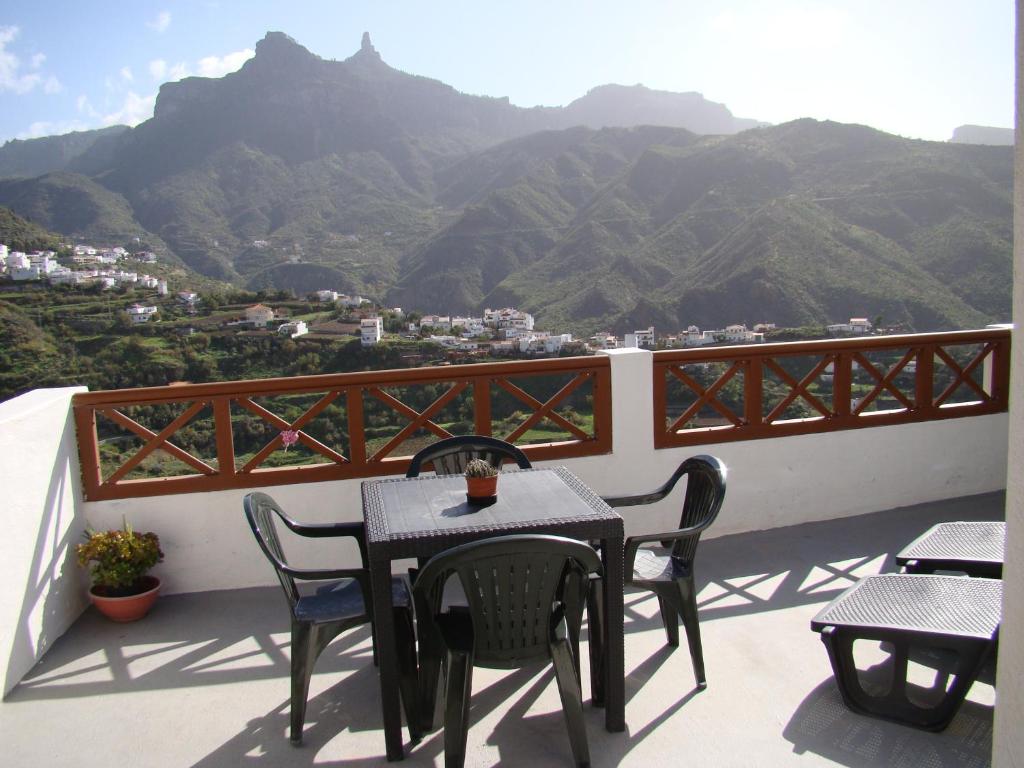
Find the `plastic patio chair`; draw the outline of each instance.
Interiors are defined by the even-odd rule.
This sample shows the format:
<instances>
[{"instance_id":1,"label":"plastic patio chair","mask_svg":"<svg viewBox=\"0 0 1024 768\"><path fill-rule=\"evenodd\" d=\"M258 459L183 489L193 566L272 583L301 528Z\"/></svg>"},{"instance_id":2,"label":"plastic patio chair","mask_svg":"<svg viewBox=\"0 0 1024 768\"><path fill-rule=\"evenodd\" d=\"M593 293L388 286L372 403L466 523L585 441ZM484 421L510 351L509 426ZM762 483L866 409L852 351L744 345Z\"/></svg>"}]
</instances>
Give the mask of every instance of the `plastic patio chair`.
<instances>
[{"instance_id":1,"label":"plastic patio chair","mask_svg":"<svg viewBox=\"0 0 1024 768\"><path fill-rule=\"evenodd\" d=\"M511 459L522 469L528 469L533 466L521 449L506 441L493 437L478 435L467 435L443 439L419 451L412 459L406 477L418 477L426 464L432 465L436 474L462 474L470 460L477 458L485 459L498 469L504 461Z\"/></svg>"},{"instance_id":2,"label":"plastic patio chair","mask_svg":"<svg viewBox=\"0 0 1024 768\"><path fill-rule=\"evenodd\" d=\"M688 478L679 526L677 530L627 538L625 542L625 584L653 592L657 596L669 646L676 647L679 641L678 621L681 617L685 628L698 689L707 688L697 610L694 577L694 559L701 534L717 517L725 497L727 468L717 457L702 455L685 459L663 486L650 493L603 498L612 507L636 506L654 503L665 498L684 475ZM603 701L603 658L601 641L603 581L592 579L588 605L593 702L599 706ZM657 542L670 551L664 555L641 546Z\"/></svg>"},{"instance_id":3,"label":"plastic patio chair","mask_svg":"<svg viewBox=\"0 0 1024 768\"><path fill-rule=\"evenodd\" d=\"M422 728L433 728L438 677L443 663L446 683L444 694L445 768L461 768L465 758L473 666L506 669L518 668L536 660L552 661L576 765L589 766L589 753L583 716L581 688L569 633L578 633L590 573L600 571L599 555L587 544L573 539L547 535L513 535L482 540L454 547L432 558L420 571L413 589L419 635L420 685ZM460 581L469 605L443 608L444 585L453 575Z\"/></svg>"},{"instance_id":4,"label":"plastic patio chair","mask_svg":"<svg viewBox=\"0 0 1024 768\"><path fill-rule=\"evenodd\" d=\"M274 567L289 604L291 616L291 663L290 740L296 744L301 742L310 678L318 656L341 632L371 622L371 596L363 522L317 524L304 524L291 519L268 494L253 492L245 496L243 503L246 518L261 548ZM358 545L363 567L343 569L300 569L288 565L275 525L275 515L292 532L300 536L316 538L353 537ZM411 597L404 579L397 577L392 581L392 589L402 695L411 734L415 738L419 737L418 722L415 715L416 695L416 673ZM318 587L313 593L302 595L295 581L331 581ZM377 660L376 636L373 641L374 664Z\"/></svg>"}]
</instances>

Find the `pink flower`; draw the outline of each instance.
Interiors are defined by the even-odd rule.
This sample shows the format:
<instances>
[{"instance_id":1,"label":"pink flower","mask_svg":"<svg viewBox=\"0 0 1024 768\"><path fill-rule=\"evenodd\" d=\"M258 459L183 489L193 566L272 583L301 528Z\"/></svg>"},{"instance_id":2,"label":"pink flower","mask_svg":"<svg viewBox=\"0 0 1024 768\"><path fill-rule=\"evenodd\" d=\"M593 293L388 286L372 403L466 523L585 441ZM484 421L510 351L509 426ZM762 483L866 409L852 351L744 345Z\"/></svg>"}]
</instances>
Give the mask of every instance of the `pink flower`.
<instances>
[{"instance_id":1,"label":"pink flower","mask_svg":"<svg viewBox=\"0 0 1024 768\"><path fill-rule=\"evenodd\" d=\"M281 439L286 451L287 451L290 446L298 442L299 436L299 432L295 430L283 430L281 433Z\"/></svg>"}]
</instances>

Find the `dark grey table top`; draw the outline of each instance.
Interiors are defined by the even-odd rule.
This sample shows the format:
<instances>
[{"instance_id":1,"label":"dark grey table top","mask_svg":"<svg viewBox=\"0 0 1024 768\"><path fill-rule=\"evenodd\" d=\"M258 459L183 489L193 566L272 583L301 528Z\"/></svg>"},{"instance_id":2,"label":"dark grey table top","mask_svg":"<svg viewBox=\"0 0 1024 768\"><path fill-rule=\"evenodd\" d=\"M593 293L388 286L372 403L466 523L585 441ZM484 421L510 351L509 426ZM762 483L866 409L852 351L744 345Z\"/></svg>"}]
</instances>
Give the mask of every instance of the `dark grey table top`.
<instances>
[{"instance_id":1,"label":"dark grey table top","mask_svg":"<svg viewBox=\"0 0 1024 768\"><path fill-rule=\"evenodd\" d=\"M510 533L545 532L592 538L623 535L622 518L575 476L562 466L504 472L499 475L498 494L493 504L482 506L467 501L465 478L460 475L443 476L425 475L415 478L392 478L365 481L362 485L367 541L371 549L385 549L391 557L414 556L471 539Z\"/></svg>"},{"instance_id":2,"label":"dark grey table top","mask_svg":"<svg viewBox=\"0 0 1024 768\"><path fill-rule=\"evenodd\" d=\"M939 575L882 574L865 577L837 597L820 611L811 622L812 629L820 631L827 626L864 628L868 627L986 639L993 638L1001 620L1002 584L1001 580Z\"/></svg>"},{"instance_id":3,"label":"dark grey table top","mask_svg":"<svg viewBox=\"0 0 1024 768\"><path fill-rule=\"evenodd\" d=\"M909 560L951 562L1002 563L1004 558L1005 538L1005 522L948 522L937 524L897 554L896 563L904 566Z\"/></svg>"}]
</instances>

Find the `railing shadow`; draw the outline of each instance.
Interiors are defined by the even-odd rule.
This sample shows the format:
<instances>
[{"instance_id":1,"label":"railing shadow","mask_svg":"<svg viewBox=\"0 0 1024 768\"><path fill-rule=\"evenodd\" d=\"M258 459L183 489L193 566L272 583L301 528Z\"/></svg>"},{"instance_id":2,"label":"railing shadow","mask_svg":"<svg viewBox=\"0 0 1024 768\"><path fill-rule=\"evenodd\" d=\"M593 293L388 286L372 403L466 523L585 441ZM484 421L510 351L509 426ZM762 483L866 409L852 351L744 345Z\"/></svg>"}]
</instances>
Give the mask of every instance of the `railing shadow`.
<instances>
[{"instance_id":1,"label":"railing shadow","mask_svg":"<svg viewBox=\"0 0 1024 768\"><path fill-rule=\"evenodd\" d=\"M65 503L69 499L80 498L78 467L68 459L75 444L74 424L68 419L55 445L70 447L63 460L54 462L37 528L36 540L25 582L25 590L16 622L5 630L11 635L11 651L7 661L5 680L17 679L25 670L24 662L38 655L37 650L49 648L67 628L68 616L76 613L84 603L80 596L87 581L83 574L77 572L74 553L75 538L84 530L85 522L77 518L73 502ZM16 579L8 582L8 586L18 583Z\"/></svg>"}]
</instances>

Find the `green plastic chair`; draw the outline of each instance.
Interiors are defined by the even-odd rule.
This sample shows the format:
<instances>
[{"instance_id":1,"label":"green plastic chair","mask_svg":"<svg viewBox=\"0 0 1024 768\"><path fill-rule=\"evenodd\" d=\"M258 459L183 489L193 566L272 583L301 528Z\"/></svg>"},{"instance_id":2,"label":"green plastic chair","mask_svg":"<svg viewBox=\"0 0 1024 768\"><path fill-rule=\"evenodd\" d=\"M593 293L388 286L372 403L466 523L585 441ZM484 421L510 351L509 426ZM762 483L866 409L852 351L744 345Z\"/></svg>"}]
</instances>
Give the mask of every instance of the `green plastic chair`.
<instances>
[{"instance_id":1,"label":"green plastic chair","mask_svg":"<svg viewBox=\"0 0 1024 768\"><path fill-rule=\"evenodd\" d=\"M678 647L680 617L685 628L698 689L707 687L698 617L694 576L694 562L700 536L716 519L725 497L727 468L717 457L701 455L684 460L664 485L649 493L603 498L612 507L645 505L660 501L670 494L679 480L685 476L687 481L680 522L677 530L627 538L625 542L625 584L651 591L657 596L669 646ZM588 595L588 605L593 703L603 704L603 649L601 645L603 618L601 614L603 582L595 577ZM659 542L668 552L662 554L642 546Z\"/></svg>"},{"instance_id":2,"label":"green plastic chair","mask_svg":"<svg viewBox=\"0 0 1024 768\"><path fill-rule=\"evenodd\" d=\"M290 740L295 744L301 743L310 678L318 656L341 632L371 622L371 595L363 523L304 524L291 519L270 496L264 493L255 492L244 496L243 505L246 518L262 550L275 569L289 604L291 616L291 671ZM274 522L276 516L291 532L304 537L320 538L353 537L359 545L363 568L337 569L300 569L288 565ZM406 581L397 576L392 582L395 627L400 673L401 693L412 738L419 739L418 721L416 714L416 666L411 600ZM295 581L328 581L310 594L302 594ZM372 657L377 664L376 636L374 632Z\"/></svg>"},{"instance_id":3,"label":"green plastic chair","mask_svg":"<svg viewBox=\"0 0 1024 768\"><path fill-rule=\"evenodd\" d=\"M432 558L420 571L413 588L419 637L420 701L423 730L430 730L435 722L437 685L442 666L445 672L444 709L445 768L462 768L465 758L473 666L509 669L548 659L553 665L576 765L589 766L589 753L583 716L581 688L570 635L578 635L590 573L600 572L600 558L588 544L568 538L544 535L515 535L493 538L454 547ZM457 576L468 604L443 608L444 583Z\"/></svg>"},{"instance_id":4,"label":"green plastic chair","mask_svg":"<svg viewBox=\"0 0 1024 768\"><path fill-rule=\"evenodd\" d=\"M514 460L520 469L529 469L532 465L522 450L511 443L494 437L478 435L466 435L443 439L424 448L412 457L406 477L418 477L426 464L431 464L436 474L462 474L470 460L480 458L486 460L493 466L499 469L505 460Z\"/></svg>"}]
</instances>

